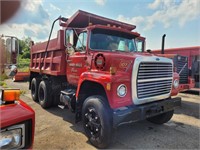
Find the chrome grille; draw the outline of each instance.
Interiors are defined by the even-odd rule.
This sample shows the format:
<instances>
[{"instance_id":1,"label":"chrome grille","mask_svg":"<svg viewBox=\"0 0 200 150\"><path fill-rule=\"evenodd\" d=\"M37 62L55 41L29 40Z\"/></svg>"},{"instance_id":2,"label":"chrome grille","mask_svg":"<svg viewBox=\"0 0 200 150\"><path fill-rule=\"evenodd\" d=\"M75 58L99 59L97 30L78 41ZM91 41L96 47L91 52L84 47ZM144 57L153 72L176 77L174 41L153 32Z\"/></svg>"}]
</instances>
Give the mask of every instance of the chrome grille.
<instances>
[{"instance_id":1,"label":"chrome grille","mask_svg":"<svg viewBox=\"0 0 200 150\"><path fill-rule=\"evenodd\" d=\"M138 73L137 78L137 97L140 99L158 96L168 94L170 93L172 84L172 70L173 72L172 66L173 68L172 63L156 62L141 62L139 65Z\"/></svg>"},{"instance_id":2,"label":"chrome grille","mask_svg":"<svg viewBox=\"0 0 200 150\"><path fill-rule=\"evenodd\" d=\"M177 72L181 74L179 74L180 76L180 84L187 84L188 82L188 60L186 56L182 56L178 55L175 59L176 59L174 63L176 68L177 68Z\"/></svg>"}]
</instances>

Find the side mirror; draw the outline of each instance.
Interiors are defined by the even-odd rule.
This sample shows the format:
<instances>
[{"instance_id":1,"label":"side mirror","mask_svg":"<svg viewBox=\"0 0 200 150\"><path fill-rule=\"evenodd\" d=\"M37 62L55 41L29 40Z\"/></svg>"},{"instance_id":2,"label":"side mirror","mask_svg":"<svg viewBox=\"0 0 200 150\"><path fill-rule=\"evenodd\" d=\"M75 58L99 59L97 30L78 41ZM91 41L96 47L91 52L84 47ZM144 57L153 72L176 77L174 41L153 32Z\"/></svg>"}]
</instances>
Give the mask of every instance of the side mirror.
<instances>
[{"instance_id":1,"label":"side mirror","mask_svg":"<svg viewBox=\"0 0 200 150\"><path fill-rule=\"evenodd\" d=\"M69 44L73 46L74 44L74 33L73 29L67 29L65 32L65 41L64 42L66 47L68 47Z\"/></svg>"},{"instance_id":2,"label":"side mirror","mask_svg":"<svg viewBox=\"0 0 200 150\"><path fill-rule=\"evenodd\" d=\"M145 50L149 53L151 53L151 49L149 49Z\"/></svg>"},{"instance_id":3,"label":"side mirror","mask_svg":"<svg viewBox=\"0 0 200 150\"><path fill-rule=\"evenodd\" d=\"M139 37L137 38L136 39L136 44L138 53L139 52L144 52L145 50L145 38L143 37Z\"/></svg>"},{"instance_id":4,"label":"side mirror","mask_svg":"<svg viewBox=\"0 0 200 150\"><path fill-rule=\"evenodd\" d=\"M69 44L67 44L66 49L67 49L66 53L69 55L73 55L73 54L75 51L74 46L73 48L73 44L72 46L69 42Z\"/></svg>"}]
</instances>

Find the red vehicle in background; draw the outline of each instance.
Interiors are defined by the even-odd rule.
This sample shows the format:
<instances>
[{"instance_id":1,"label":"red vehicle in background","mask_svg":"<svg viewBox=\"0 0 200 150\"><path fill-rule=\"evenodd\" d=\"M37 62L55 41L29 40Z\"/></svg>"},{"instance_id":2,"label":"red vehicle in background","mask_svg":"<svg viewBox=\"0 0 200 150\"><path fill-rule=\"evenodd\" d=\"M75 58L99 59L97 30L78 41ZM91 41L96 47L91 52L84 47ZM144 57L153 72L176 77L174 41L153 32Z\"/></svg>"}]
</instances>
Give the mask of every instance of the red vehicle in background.
<instances>
[{"instance_id":1,"label":"red vehicle in background","mask_svg":"<svg viewBox=\"0 0 200 150\"><path fill-rule=\"evenodd\" d=\"M35 119L35 113L27 104L20 100L20 90L16 89L1 89L1 86L0 88L0 142L0 149L31 149L33 144L34 139ZM0 38L0 58L1 56L0 63L0 78L3 74L7 75L14 74L17 72L16 61L18 48L16 48L12 49L13 46L6 46L7 43L16 43L16 41L12 36L8 36L8 38L6 41Z\"/></svg>"},{"instance_id":2,"label":"red vehicle in background","mask_svg":"<svg viewBox=\"0 0 200 150\"><path fill-rule=\"evenodd\" d=\"M183 60L188 61L187 66L188 70L185 74L185 77L187 74L188 78L188 83L190 88L193 81L189 79L194 78L195 82L195 87L199 88L199 83L200 65L200 46L195 46L193 47L185 47L175 48L165 49L165 54L173 54L178 55L178 56L176 60L178 62ZM152 50L152 53L155 54L159 54L161 50ZM185 80L181 81L180 80L180 84L187 84L187 81Z\"/></svg>"},{"instance_id":3,"label":"red vehicle in background","mask_svg":"<svg viewBox=\"0 0 200 150\"><path fill-rule=\"evenodd\" d=\"M0 135L0 149L28 149L32 148L33 143L34 139L35 118L35 113L27 104L20 100L20 90L6 89L0 89L0 116L1 114L0 121L0 126L1 130Z\"/></svg>"},{"instance_id":4,"label":"red vehicle in background","mask_svg":"<svg viewBox=\"0 0 200 150\"><path fill-rule=\"evenodd\" d=\"M191 72L198 74L197 72L199 72L198 65L195 66L197 66L194 72L194 68L192 72L189 68L191 68L191 58L189 59L188 55L184 55L184 53L181 53L181 50L180 53L174 53L177 51L172 52L167 49L164 49L164 41L165 35L163 35L162 44L162 49L160 50L146 50L145 52L145 38L143 37L138 37L137 39L137 43L138 49L142 52L154 54L158 56L169 58L173 60L174 66L174 71L178 73L180 77L179 84L179 91L183 91L188 90L195 87L195 84L194 75L191 74ZM197 51L194 53L192 54L197 55ZM198 63L197 60L196 62ZM199 81L198 79L197 81Z\"/></svg>"}]
</instances>

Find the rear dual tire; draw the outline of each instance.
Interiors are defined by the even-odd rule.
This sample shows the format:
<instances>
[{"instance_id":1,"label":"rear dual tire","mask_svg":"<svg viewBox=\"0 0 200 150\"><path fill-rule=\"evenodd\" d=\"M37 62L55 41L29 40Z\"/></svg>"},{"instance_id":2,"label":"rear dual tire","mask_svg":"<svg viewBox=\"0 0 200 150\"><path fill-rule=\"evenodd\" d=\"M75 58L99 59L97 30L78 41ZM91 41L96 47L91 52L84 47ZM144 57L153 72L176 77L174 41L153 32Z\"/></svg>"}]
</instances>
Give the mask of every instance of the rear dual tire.
<instances>
[{"instance_id":1,"label":"rear dual tire","mask_svg":"<svg viewBox=\"0 0 200 150\"><path fill-rule=\"evenodd\" d=\"M41 79L37 78L33 78L31 82L31 94L32 98L35 102L39 102L41 106L41 107L46 108L48 108L52 106L53 104L52 99L53 101L53 97L51 91L51 87L50 83L46 80L41 81Z\"/></svg>"},{"instance_id":2,"label":"rear dual tire","mask_svg":"<svg viewBox=\"0 0 200 150\"><path fill-rule=\"evenodd\" d=\"M38 92L38 98L40 105L44 108L48 108L52 106L52 103L53 97L51 93L51 90L50 85L48 81L44 80L45 81L41 81L39 85Z\"/></svg>"},{"instance_id":3,"label":"rear dual tire","mask_svg":"<svg viewBox=\"0 0 200 150\"><path fill-rule=\"evenodd\" d=\"M36 102L38 102L38 90L40 82L40 79L38 78L33 78L31 82L31 93L32 99Z\"/></svg>"}]
</instances>

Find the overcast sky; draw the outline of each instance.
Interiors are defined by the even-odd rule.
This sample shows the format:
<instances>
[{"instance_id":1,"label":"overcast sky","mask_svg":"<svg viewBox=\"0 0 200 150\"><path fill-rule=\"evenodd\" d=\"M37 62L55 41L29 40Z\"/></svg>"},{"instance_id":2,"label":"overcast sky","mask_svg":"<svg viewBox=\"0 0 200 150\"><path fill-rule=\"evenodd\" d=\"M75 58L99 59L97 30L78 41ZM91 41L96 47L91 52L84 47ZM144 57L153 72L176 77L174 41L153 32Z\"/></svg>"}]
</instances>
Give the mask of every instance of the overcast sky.
<instances>
[{"instance_id":1,"label":"overcast sky","mask_svg":"<svg viewBox=\"0 0 200 150\"><path fill-rule=\"evenodd\" d=\"M149 49L160 49L161 45L161 38L163 34L167 34L166 39L165 48L180 47L200 46L200 0L24 0L21 6L20 10L12 19L0 26L0 34L15 36L20 39L23 37L30 37L36 42L43 41L47 39L49 34L51 25L54 20L59 16L69 17L74 14L78 9L86 11L109 18L130 23L136 25L136 31L146 38L147 43L146 48ZM54 36L59 28L58 24L54 30Z\"/></svg>"}]
</instances>

